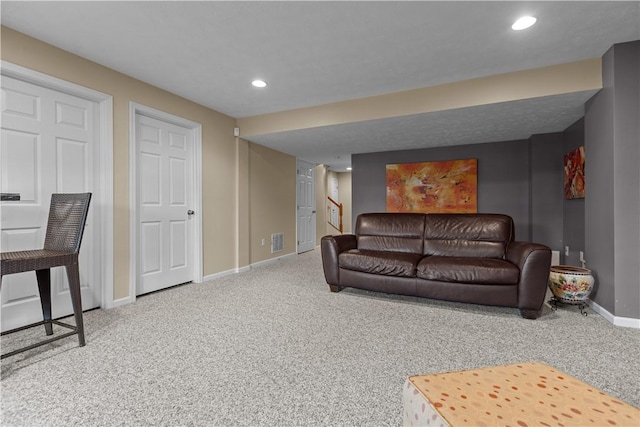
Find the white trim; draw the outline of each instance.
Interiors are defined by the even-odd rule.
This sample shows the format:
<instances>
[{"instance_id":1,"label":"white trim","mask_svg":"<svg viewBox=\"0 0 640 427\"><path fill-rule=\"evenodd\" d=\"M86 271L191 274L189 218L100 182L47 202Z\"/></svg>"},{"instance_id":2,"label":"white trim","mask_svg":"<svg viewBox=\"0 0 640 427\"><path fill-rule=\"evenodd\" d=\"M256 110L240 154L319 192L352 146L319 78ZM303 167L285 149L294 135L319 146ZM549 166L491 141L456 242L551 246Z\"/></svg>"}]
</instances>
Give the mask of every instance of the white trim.
<instances>
[{"instance_id":1,"label":"white trim","mask_svg":"<svg viewBox=\"0 0 640 427\"><path fill-rule=\"evenodd\" d=\"M298 255L294 252L277 257L265 260L244 267L236 268L213 274L205 276L203 279L204 282L224 277L231 275L236 274L247 272L255 268L259 268L276 263L284 259Z\"/></svg>"},{"instance_id":2,"label":"white trim","mask_svg":"<svg viewBox=\"0 0 640 427\"><path fill-rule=\"evenodd\" d=\"M251 270L251 266L244 266L246 267L242 267L236 268L236 273L242 273L247 272Z\"/></svg>"},{"instance_id":3,"label":"white trim","mask_svg":"<svg viewBox=\"0 0 640 427\"><path fill-rule=\"evenodd\" d=\"M193 246L194 252L193 281L198 283L203 281L202 202L202 124L162 111L140 104L131 101L129 110L129 145L130 153L129 178L130 232L130 263L129 286L129 302L136 302L136 285L138 276L137 243L138 227L137 190L136 172L137 168L136 123L136 115L142 115L193 130L194 142L194 158L195 170L192 185L194 189L195 225Z\"/></svg>"},{"instance_id":4,"label":"white trim","mask_svg":"<svg viewBox=\"0 0 640 427\"><path fill-rule=\"evenodd\" d=\"M295 233L295 250L296 254L300 254L299 243L299 215L300 204L299 197L299 181L300 159L296 157L295 168L295 193L296 201L295 216L296 220ZM315 197L315 178L314 180L314 199Z\"/></svg>"},{"instance_id":5,"label":"white trim","mask_svg":"<svg viewBox=\"0 0 640 427\"><path fill-rule=\"evenodd\" d=\"M100 167L100 181L99 185L101 210L101 228L100 237L101 241L102 271L102 308L114 308L114 269L113 252L114 222L113 181L114 172L113 149L113 102L110 95L106 100L100 103L100 121L101 125L100 134L100 163L106 167Z\"/></svg>"},{"instance_id":6,"label":"white trim","mask_svg":"<svg viewBox=\"0 0 640 427\"><path fill-rule=\"evenodd\" d=\"M254 263L250 265L250 268L256 268L266 266L277 262L286 258L287 258L298 255L295 251L291 253L287 254L261 261Z\"/></svg>"},{"instance_id":7,"label":"white trim","mask_svg":"<svg viewBox=\"0 0 640 427\"><path fill-rule=\"evenodd\" d=\"M195 219L195 239L194 243L195 247L194 258L195 265L194 268L196 273L195 282L203 282L203 256L204 252L203 247L203 216L202 195L203 191L202 182L202 163L203 159L202 148L202 124L197 124L196 128L192 128L194 132L195 146L195 178L194 189L196 197L195 203L198 214Z\"/></svg>"},{"instance_id":8,"label":"white trim","mask_svg":"<svg viewBox=\"0 0 640 427\"><path fill-rule=\"evenodd\" d=\"M626 327L640 329L640 319L631 318L616 316L612 314L607 310L592 300L588 300L588 304L593 310L615 326Z\"/></svg>"},{"instance_id":9,"label":"white trim","mask_svg":"<svg viewBox=\"0 0 640 427\"><path fill-rule=\"evenodd\" d=\"M236 245L235 248L234 261L235 269L236 273L239 269L240 261L241 239L240 238L241 233L240 214L240 202L241 198L240 191L241 172L240 163L240 142L239 133L235 136L235 130L238 127L234 128L235 142L235 167L236 171L235 176L235 198L234 202L235 228L234 232ZM208 275L204 280L210 280Z\"/></svg>"},{"instance_id":10,"label":"white trim","mask_svg":"<svg viewBox=\"0 0 640 427\"><path fill-rule=\"evenodd\" d=\"M129 255L129 287L128 296L126 299L128 303L134 303L136 299L137 267L138 264L137 259L137 229L138 217L136 197L137 179L137 157L136 134L136 108L133 102L130 102L129 107L129 212L129 241L130 252Z\"/></svg>"},{"instance_id":11,"label":"white trim","mask_svg":"<svg viewBox=\"0 0 640 427\"><path fill-rule=\"evenodd\" d=\"M99 275L101 282L100 308L110 308L114 306L113 295L114 291L113 274L113 238L114 234L113 213L113 99L110 95L63 80L2 60L0 64L0 70L2 75L75 96L96 103L99 109L99 118L98 149L94 151L99 157L99 163L98 179L94 186L97 193L92 199L92 204L99 212L100 222L98 250L96 256L100 257L101 270Z\"/></svg>"},{"instance_id":12,"label":"white trim","mask_svg":"<svg viewBox=\"0 0 640 427\"><path fill-rule=\"evenodd\" d=\"M129 297L123 297L125 298L120 298L118 299L113 301L113 304L111 308L114 308L132 303L131 298Z\"/></svg>"},{"instance_id":13,"label":"white trim","mask_svg":"<svg viewBox=\"0 0 640 427\"><path fill-rule=\"evenodd\" d=\"M247 267L237 268L232 269L209 275L208 275L203 278L203 282L204 282L224 277L232 275L249 271L251 269L248 265Z\"/></svg>"}]
</instances>

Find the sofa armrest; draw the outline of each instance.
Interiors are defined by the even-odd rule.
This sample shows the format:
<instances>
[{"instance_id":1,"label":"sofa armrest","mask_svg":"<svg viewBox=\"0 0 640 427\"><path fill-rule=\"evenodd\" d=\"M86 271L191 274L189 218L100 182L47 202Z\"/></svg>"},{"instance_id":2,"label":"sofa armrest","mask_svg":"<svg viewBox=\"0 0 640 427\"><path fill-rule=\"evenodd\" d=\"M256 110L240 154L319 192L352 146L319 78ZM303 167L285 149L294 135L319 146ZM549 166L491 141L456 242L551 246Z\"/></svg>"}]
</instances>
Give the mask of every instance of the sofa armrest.
<instances>
[{"instance_id":1,"label":"sofa armrest","mask_svg":"<svg viewBox=\"0 0 640 427\"><path fill-rule=\"evenodd\" d=\"M518 306L521 311L529 313L529 317L538 317L541 312L542 306L545 300L551 263L551 249L544 245L534 243L522 242L512 242L508 247L506 255L506 259L517 266L520 271L520 277L518 287Z\"/></svg>"},{"instance_id":2,"label":"sofa armrest","mask_svg":"<svg viewBox=\"0 0 640 427\"><path fill-rule=\"evenodd\" d=\"M323 266L326 281L330 285L339 286L339 270L338 257L340 253L357 247L357 243L356 236L352 234L342 234L344 235L326 236L322 237L321 242L321 250Z\"/></svg>"}]
</instances>

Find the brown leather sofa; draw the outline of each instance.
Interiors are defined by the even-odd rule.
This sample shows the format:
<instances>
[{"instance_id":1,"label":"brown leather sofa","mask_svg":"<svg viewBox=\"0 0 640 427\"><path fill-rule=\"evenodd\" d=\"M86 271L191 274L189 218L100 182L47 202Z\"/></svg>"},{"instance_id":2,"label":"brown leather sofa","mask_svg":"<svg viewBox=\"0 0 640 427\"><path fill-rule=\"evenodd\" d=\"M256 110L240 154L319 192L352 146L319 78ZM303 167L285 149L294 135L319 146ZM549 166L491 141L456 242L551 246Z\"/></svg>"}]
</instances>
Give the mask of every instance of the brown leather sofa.
<instances>
[{"instance_id":1,"label":"brown leather sofa","mask_svg":"<svg viewBox=\"0 0 640 427\"><path fill-rule=\"evenodd\" d=\"M550 248L539 244L514 241L514 227L512 217L500 214L428 214L406 213L370 213L358 215L355 234L324 236L320 242L325 278L332 292L340 292L345 286L387 293L415 296L452 301L518 308L522 317L532 319L540 316L546 293L551 260Z\"/></svg>"}]
</instances>

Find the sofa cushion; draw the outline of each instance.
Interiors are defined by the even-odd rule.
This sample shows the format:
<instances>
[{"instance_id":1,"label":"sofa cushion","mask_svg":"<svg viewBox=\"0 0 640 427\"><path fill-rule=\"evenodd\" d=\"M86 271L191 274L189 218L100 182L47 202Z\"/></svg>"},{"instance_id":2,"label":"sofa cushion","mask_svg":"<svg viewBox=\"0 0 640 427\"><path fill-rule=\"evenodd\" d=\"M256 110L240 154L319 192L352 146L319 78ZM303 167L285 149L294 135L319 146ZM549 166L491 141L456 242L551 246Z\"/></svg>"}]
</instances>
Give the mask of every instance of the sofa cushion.
<instances>
[{"instance_id":1,"label":"sofa cushion","mask_svg":"<svg viewBox=\"0 0 640 427\"><path fill-rule=\"evenodd\" d=\"M437 281L473 284L512 285L518 284L519 278L519 269L514 265L507 261L498 259L486 258L452 257L430 256L422 259L417 266L417 277L425 279Z\"/></svg>"},{"instance_id":2,"label":"sofa cushion","mask_svg":"<svg viewBox=\"0 0 640 427\"><path fill-rule=\"evenodd\" d=\"M504 258L508 244L513 240L513 221L509 216L498 214L428 214L426 218L424 250L424 255L439 256L498 258Z\"/></svg>"},{"instance_id":3,"label":"sofa cushion","mask_svg":"<svg viewBox=\"0 0 640 427\"><path fill-rule=\"evenodd\" d=\"M415 277L417 265L423 255L400 252L377 251L357 249L352 249L339 254L339 267L346 269L374 274L405 277Z\"/></svg>"},{"instance_id":4,"label":"sofa cushion","mask_svg":"<svg viewBox=\"0 0 640 427\"><path fill-rule=\"evenodd\" d=\"M425 214L409 213L372 213L359 215L356 223L357 247L364 250L383 251L404 252L422 254L423 250L423 244L425 217Z\"/></svg>"}]
</instances>

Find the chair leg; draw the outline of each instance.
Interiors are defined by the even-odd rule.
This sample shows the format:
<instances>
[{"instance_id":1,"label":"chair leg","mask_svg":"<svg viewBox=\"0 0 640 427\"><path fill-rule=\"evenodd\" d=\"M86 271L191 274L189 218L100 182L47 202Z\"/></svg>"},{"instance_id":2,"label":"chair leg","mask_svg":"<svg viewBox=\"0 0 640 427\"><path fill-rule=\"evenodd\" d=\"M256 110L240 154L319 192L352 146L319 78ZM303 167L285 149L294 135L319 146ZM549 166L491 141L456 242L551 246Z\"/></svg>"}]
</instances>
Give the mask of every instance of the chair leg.
<instances>
[{"instance_id":1,"label":"chair leg","mask_svg":"<svg viewBox=\"0 0 640 427\"><path fill-rule=\"evenodd\" d=\"M85 345L82 305L79 272L79 267L77 263L74 263L66 266L68 280L75 320L78 334L79 344L81 347Z\"/></svg>"},{"instance_id":2,"label":"chair leg","mask_svg":"<svg viewBox=\"0 0 640 427\"><path fill-rule=\"evenodd\" d=\"M46 335L52 335L53 333L52 327L51 294L51 290L50 269L44 269L42 270L36 270L36 274L42 309Z\"/></svg>"}]
</instances>

